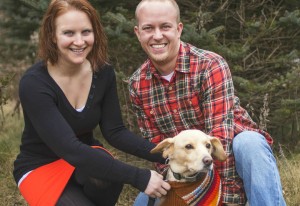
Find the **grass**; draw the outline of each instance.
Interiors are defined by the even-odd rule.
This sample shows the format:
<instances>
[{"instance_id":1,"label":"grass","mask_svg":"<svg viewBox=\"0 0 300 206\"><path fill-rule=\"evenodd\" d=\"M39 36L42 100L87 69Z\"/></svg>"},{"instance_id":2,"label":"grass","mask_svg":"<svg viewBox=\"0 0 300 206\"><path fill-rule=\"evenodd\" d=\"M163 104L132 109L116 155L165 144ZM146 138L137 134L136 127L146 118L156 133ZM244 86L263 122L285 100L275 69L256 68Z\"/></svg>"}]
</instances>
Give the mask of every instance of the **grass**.
<instances>
[{"instance_id":1,"label":"grass","mask_svg":"<svg viewBox=\"0 0 300 206\"><path fill-rule=\"evenodd\" d=\"M300 194L299 196L300 190L300 154L288 154L289 158L287 158L283 152L280 152L280 154L277 163L278 161L278 166L280 173L284 195L286 202L288 206L299 206L300 204Z\"/></svg>"},{"instance_id":2,"label":"grass","mask_svg":"<svg viewBox=\"0 0 300 206\"><path fill-rule=\"evenodd\" d=\"M5 119L0 113L0 122L3 122L2 127L0 123L0 197L0 206L25 206L27 205L20 194L17 188L12 176L13 162L18 152L19 148L21 133L23 125L23 120L19 117L10 115L9 113L11 106L7 105L5 109ZM281 177L286 202L288 206L299 206L300 204L300 154L290 154L286 151L281 150L278 155L276 155ZM142 167L151 167L150 163L130 155L121 152L108 146L115 157L130 164ZM118 202L117 206L128 206L133 204L134 199L138 193L138 190L126 184Z\"/></svg>"},{"instance_id":3,"label":"grass","mask_svg":"<svg viewBox=\"0 0 300 206\"><path fill-rule=\"evenodd\" d=\"M17 117L6 114L6 116L0 115L0 160L0 205L7 206L27 205L23 199L20 195L12 175L13 161L14 161L19 149L20 140L21 132L23 124L22 119Z\"/></svg>"}]
</instances>

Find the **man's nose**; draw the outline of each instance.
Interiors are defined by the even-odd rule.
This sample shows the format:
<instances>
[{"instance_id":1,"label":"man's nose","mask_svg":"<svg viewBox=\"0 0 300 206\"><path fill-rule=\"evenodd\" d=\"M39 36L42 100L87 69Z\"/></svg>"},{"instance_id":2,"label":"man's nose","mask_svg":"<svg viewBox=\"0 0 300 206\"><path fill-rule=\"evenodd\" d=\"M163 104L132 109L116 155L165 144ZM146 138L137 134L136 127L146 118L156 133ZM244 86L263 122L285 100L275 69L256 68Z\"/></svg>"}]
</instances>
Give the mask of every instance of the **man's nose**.
<instances>
[{"instance_id":1,"label":"man's nose","mask_svg":"<svg viewBox=\"0 0 300 206\"><path fill-rule=\"evenodd\" d=\"M153 37L155 39L162 39L163 37L163 35L160 29L158 28L156 29L155 29Z\"/></svg>"}]
</instances>

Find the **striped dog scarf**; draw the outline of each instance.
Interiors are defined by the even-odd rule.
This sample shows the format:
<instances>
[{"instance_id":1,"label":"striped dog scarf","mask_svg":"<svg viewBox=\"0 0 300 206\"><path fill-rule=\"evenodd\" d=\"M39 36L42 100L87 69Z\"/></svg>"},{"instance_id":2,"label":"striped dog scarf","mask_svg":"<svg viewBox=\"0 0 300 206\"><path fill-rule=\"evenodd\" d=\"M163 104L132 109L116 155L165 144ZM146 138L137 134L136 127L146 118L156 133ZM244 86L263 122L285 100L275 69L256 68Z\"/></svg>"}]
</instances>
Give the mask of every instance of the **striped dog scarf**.
<instances>
[{"instance_id":1,"label":"striped dog scarf","mask_svg":"<svg viewBox=\"0 0 300 206\"><path fill-rule=\"evenodd\" d=\"M215 169L211 170L198 181L194 182L169 182L171 186L170 190L161 202L163 206L221 206L220 195L221 197L221 183L220 178L218 173Z\"/></svg>"}]
</instances>

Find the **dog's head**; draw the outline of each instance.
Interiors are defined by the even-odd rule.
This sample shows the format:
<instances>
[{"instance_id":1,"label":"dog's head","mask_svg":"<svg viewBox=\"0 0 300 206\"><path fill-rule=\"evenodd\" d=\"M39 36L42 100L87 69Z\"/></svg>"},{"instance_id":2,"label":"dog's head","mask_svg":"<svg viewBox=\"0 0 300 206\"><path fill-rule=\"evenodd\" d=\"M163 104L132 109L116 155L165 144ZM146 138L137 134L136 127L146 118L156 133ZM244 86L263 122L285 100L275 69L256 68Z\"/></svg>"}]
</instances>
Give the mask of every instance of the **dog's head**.
<instances>
[{"instance_id":1,"label":"dog's head","mask_svg":"<svg viewBox=\"0 0 300 206\"><path fill-rule=\"evenodd\" d=\"M213 168L213 157L220 161L226 161L227 157L224 150L220 140L214 137L207 135L199 130L186 130L181 132L176 136L172 138L168 138L159 143L156 147L151 150L151 153L163 152L163 157L169 159L169 165L172 171L176 173L182 174L188 176L194 174L198 172L206 172Z\"/></svg>"}]
</instances>

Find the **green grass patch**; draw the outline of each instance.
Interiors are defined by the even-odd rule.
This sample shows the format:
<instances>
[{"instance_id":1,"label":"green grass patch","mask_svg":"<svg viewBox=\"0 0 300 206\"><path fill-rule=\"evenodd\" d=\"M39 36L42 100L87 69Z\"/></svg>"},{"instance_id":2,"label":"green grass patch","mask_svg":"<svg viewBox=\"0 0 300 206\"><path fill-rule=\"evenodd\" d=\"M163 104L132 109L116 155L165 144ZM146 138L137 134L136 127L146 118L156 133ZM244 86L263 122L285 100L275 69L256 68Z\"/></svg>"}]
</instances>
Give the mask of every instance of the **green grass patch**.
<instances>
[{"instance_id":1,"label":"green grass patch","mask_svg":"<svg viewBox=\"0 0 300 206\"><path fill-rule=\"evenodd\" d=\"M23 121L22 117L18 117L17 115L13 116L9 114L4 117L2 127L0 127L0 201L0 205L7 206L25 206L27 205L20 194L12 176L13 162L19 151L19 147L23 125ZM282 149L277 156L277 161L280 172L283 188L285 198L288 206L300 206L300 195L299 197L300 189L300 154L291 154L287 151L283 152ZM145 168L151 168L151 163L128 154L126 154L115 149L110 146L102 139L99 131L96 131L96 134L108 149L113 153L115 157L129 164ZM139 191L131 186L126 184L119 199L117 206L131 206L135 198Z\"/></svg>"}]
</instances>

